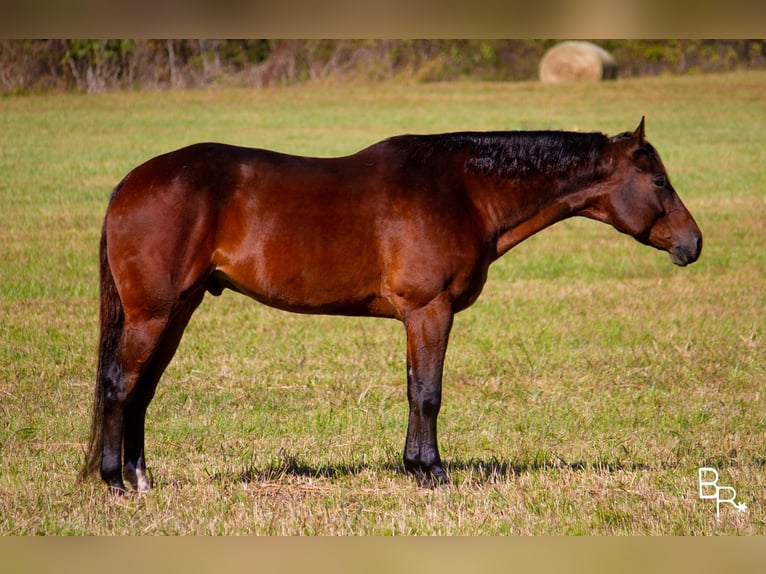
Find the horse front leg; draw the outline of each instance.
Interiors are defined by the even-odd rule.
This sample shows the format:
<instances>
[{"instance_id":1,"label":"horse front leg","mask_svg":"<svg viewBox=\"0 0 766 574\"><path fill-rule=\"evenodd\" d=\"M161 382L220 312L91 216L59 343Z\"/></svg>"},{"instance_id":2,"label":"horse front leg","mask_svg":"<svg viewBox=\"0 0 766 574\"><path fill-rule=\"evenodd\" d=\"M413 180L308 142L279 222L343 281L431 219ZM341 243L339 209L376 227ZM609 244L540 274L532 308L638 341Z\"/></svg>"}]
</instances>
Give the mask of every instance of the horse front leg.
<instances>
[{"instance_id":1,"label":"horse front leg","mask_svg":"<svg viewBox=\"0 0 766 574\"><path fill-rule=\"evenodd\" d=\"M441 396L443 367L449 335L453 320L452 306L445 295L435 299L423 308L418 309L407 316L405 322L407 333L407 391L409 407L409 416L404 455L404 463L406 471L414 473L421 484L449 482L449 478L442 465L437 442L437 419L441 404Z\"/></svg>"}]
</instances>

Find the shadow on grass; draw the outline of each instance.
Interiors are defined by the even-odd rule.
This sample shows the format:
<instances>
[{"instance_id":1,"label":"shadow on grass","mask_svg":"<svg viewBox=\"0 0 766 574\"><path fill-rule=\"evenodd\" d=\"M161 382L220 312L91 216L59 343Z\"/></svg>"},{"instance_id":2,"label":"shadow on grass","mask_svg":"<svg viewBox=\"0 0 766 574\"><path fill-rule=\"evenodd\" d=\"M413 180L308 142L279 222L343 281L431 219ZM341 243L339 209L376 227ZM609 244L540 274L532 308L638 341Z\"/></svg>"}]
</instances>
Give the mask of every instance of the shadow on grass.
<instances>
[{"instance_id":1,"label":"shadow on grass","mask_svg":"<svg viewBox=\"0 0 766 574\"><path fill-rule=\"evenodd\" d=\"M641 471L651 470L651 466L643 463L629 462L609 462L605 461L587 462L583 461L567 462L560 460L539 459L513 462L502 460L493 457L489 460L471 459L465 461L457 460L447 463L447 472L455 474L459 473L489 481L512 478L517 475L548 470L592 471L600 472Z\"/></svg>"},{"instance_id":2,"label":"shadow on grass","mask_svg":"<svg viewBox=\"0 0 766 574\"><path fill-rule=\"evenodd\" d=\"M652 470L651 466L643 463L629 462L608 462L604 461L588 462L581 461L569 463L559 460L546 459L512 462L493 457L487 460L476 459L446 461L445 468L452 479L460 482L468 478L475 480L490 482L511 479L519 475L534 472L550 470L592 471L599 472L642 471ZM289 477L320 478L335 480L358 475L368 470L375 472L392 473L408 475L402 463L392 461L375 463L343 464L309 464L295 455L284 455L264 467L249 466L239 471L219 472L209 475L215 481L252 483L277 482Z\"/></svg>"},{"instance_id":3,"label":"shadow on grass","mask_svg":"<svg viewBox=\"0 0 766 574\"><path fill-rule=\"evenodd\" d=\"M655 464L631 461L614 461L600 460L588 462L584 461L568 462L558 459L553 460L546 458L512 462L501 460L493 457L488 460L473 459L465 460L456 460L447 464L448 473L477 478L481 481L494 481L508 479L518 475L534 472L554 470L561 470L608 473L625 472L638 472L666 470L674 470L688 466L684 463L671 461L659 461ZM707 459L699 466L713 466L719 470L742 465L749 465L757 467L766 467L766 458L759 457L747 462L738 460L727 455Z\"/></svg>"},{"instance_id":4,"label":"shadow on grass","mask_svg":"<svg viewBox=\"0 0 766 574\"><path fill-rule=\"evenodd\" d=\"M557 457L539 453L530 457L513 460L506 460L493 456L487 459L477 458L445 460L445 469L455 485L466 481L491 482L511 480L520 475L539 472L563 470L577 472L613 473L620 472L640 472L678 469L686 463L676 460L658 461L652 464L627 460L598 458L594 460L569 462ZM236 470L224 470L209 474L210 480L228 482L261 483L277 482L291 477L296 478L327 479L332 481L355 476L367 472L409 476L425 485L433 485L428 481L408 473L400 459L395 454L387 459L369 462L341 464L309 463L299 456L281 450L266 466L251 464ZM759 457L747 462L739 460L730 454L710 457L699 464L723 469L741 464L748 464L760 467L766 466L766 458Z\"/></svg>"},{"instance_id":5,"label":"shadow on grass","mask_svg":"<svg viewBox=\"0 0 766 574\"><path fill-rule=\"evenodd\" d=\"M323 478L334 480L359 474L367 469L374 468L374 465L365 464L313 465L309 464L294 455L284 455L264 467L249 466L239 471L222 471L209 474L210 479L214 481L253 483L272 482L277 482L288 477L317 478Z\"/></svg>"}]
</instances>

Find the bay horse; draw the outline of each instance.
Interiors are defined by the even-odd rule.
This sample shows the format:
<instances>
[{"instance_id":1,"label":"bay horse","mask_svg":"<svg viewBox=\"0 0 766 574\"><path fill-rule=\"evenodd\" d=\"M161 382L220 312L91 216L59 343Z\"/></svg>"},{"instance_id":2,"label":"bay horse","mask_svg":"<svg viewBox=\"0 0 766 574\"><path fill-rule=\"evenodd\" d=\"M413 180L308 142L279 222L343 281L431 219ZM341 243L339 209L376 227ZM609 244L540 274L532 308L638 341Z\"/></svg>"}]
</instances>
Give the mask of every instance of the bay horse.
<instances>
[{"instance_id":1,"label":"bay horse","mask_svg":"<svg viewBox=\"0 0 766 574\"><path fill-rule=\"evenodd\" d=\"M392 137L347 157L313 158L214 143L197 144L153 158L132 170L114 189L105 215L100 242L100 340L91 432L81 479L98 470L110 493L127 493L124 478L137 492L150 489L144 450L145 414L161 376L176 351L187 323L207 292L217 297L226 288L282 310L303 313L393 318L402 322L406 331L406 368L409 414L403 458L404 468L425 482L448 482L437 445L437 418L441 402L443 364L454 314L472 305L483 289L490 264L523 240L558 221L577 215L604 222L646 244L668 252L673 263L683 267L700 257L702 233L673 188L656 149L646 141L643 117L637 129L608 138L605 134L555 131L470 132Z\"/></svg>"}]
</instances>

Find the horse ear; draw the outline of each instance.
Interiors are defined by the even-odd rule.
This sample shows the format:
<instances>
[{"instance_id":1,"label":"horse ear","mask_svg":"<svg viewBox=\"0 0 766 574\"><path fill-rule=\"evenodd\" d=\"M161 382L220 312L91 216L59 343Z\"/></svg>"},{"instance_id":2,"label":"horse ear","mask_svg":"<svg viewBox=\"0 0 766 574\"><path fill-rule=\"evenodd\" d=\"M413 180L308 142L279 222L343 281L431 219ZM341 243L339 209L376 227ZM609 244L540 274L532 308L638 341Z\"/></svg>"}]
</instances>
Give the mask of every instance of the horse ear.
<instances>
[{"instance_id":1,"label":"horse ear","mask_svg":"<svg viewBox=\"0 0 766 574\"><path fill-rule=\"evenodd\" d=\"M633 136L636 141L638 145L642 145L645 141L645 116L642 116L641 122L634 132Z\"/></svg>"}]
</instances>

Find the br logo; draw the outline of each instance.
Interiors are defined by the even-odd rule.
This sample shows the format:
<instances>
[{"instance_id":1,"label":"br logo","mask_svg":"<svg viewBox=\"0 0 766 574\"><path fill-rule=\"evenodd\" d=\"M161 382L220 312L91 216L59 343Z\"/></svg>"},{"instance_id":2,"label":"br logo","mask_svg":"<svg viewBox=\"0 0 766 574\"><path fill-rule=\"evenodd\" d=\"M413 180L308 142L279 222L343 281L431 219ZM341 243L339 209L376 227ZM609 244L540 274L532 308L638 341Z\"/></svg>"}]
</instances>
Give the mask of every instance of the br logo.
<instances>
[{"instance_id":1,"label":"br logo","mask_svg":"<svg viewBox=\"0 0 766 574\"><path fill-rule=\"evenodd\" d=\"M716 517L720 516L720 507L721 503L729 503L741 512L746 512L747 506L743 503L735 503L737 493L733 487L727 486L718 486L719 474L714 468L706 467L698 468L698 478L700 499L712 499L716 501Z\"/></svg>"}]
</instances>

